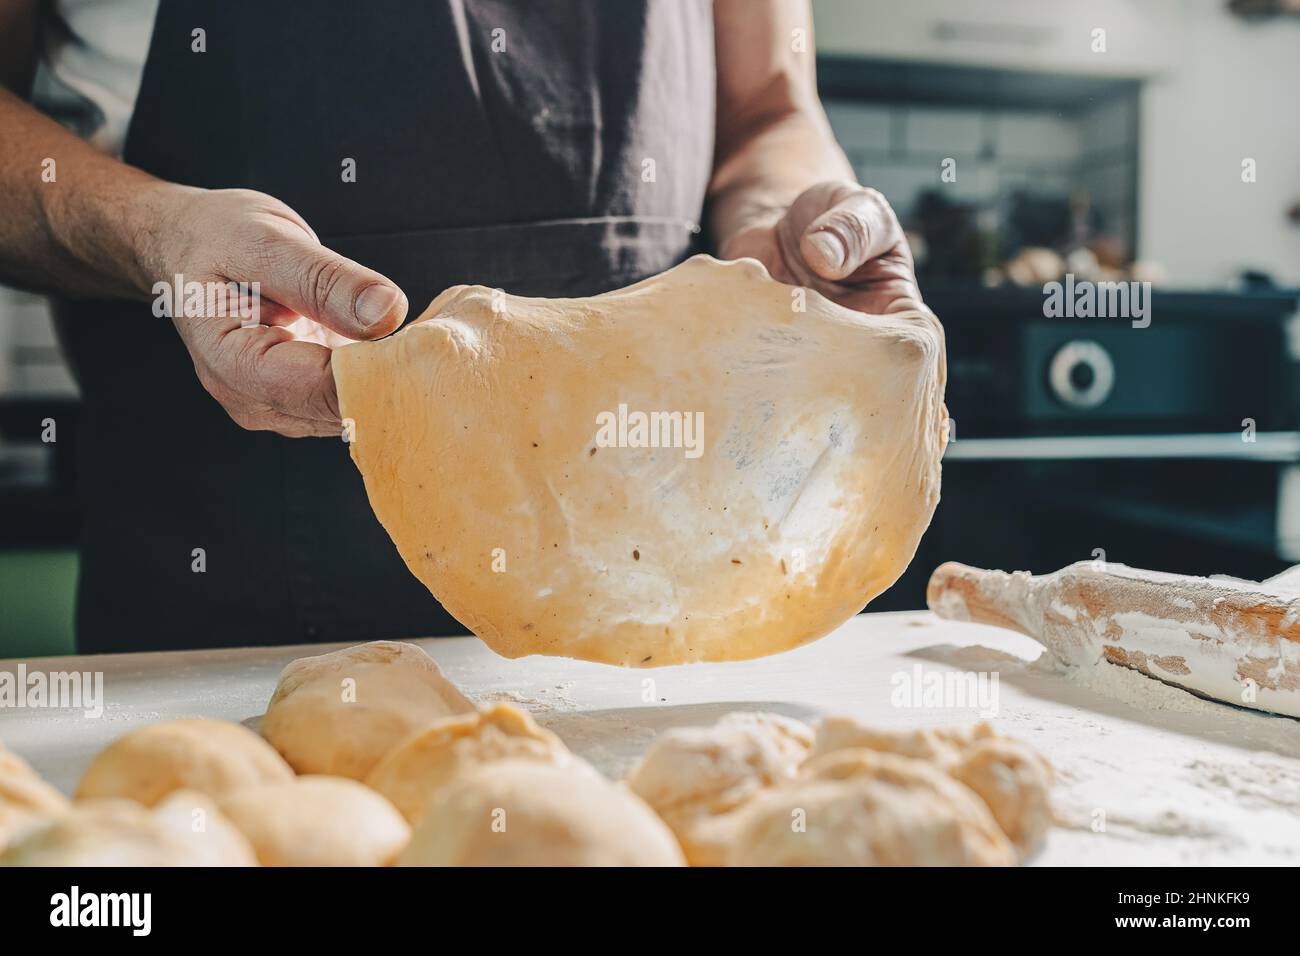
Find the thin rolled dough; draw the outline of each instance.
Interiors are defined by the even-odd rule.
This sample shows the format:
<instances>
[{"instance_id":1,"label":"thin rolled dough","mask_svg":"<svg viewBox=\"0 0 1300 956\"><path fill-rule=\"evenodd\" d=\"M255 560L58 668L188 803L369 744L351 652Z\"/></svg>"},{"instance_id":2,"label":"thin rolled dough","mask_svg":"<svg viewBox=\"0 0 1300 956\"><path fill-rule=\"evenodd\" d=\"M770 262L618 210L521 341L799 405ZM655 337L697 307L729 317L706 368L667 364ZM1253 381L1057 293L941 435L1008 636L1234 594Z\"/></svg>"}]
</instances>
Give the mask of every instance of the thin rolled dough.
<instances>
[{"instance_id":1,"label":"thin rolled dough","mask_svg":"<svg viewBox=\"0 0 1300 956\"><path fill-rule=\"evenodd\" d=\"M529 299L477 287L455 287L438 296L421 317L393 337L337 349L332 360L343 415L372 506L410 569L455 616L504 657L550 654L632 666L753 658L823 637L893 583L909 562L937 503L945 428L938 333L912 313L872 317L840 307L814 292L777 283L755 259L724 262L698 256L652 279L589 299Z\"/></svg>"}]
</instances>

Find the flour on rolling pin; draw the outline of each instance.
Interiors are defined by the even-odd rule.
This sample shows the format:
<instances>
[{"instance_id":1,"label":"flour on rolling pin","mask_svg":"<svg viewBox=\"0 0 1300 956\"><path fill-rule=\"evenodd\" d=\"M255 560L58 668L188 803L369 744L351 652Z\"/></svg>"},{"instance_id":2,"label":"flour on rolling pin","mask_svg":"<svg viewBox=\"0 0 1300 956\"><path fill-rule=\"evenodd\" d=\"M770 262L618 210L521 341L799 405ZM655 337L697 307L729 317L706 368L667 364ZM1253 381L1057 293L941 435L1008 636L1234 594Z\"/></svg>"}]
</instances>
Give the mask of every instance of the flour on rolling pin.
<instances>
[{"instance_id":1,"label":"flour on rolling pin","mask_svg":"<svg viewBox=\"0 0 1300 956\"><path fill-rule=\"evenodd\" d=\"M1080 562L1048 575L986 571L954 563L944 564L934 572L926 595L930 609L942 618L1010 628L1037 640L1065 664L1088 667L1103 659L1222 702L1300 717L1300 580L1293 571L1262 583L1225 578L1204 578L1149 571L1108 563Z\"/></svg>"}]
</instances>

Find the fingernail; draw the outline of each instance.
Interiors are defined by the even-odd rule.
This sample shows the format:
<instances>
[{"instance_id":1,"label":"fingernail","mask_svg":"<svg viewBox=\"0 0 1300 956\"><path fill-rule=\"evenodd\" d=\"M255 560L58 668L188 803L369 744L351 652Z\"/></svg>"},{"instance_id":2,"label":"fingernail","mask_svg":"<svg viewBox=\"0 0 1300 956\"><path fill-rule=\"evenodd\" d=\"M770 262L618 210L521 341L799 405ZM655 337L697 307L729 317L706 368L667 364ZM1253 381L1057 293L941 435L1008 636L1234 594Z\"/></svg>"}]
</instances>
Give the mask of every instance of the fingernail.
<instances>
[{"instance_id":1,"label":"fingernail","mask_svg":"<svg viewBox=\"0 0 1300 956\"><path fill-rule=\"evenodd\" d=\"M401 294L395 287L382 284L374 284L364 290L358 298L355 309L357 318L364 328L368 329L382 322L389 313Z\"/></svg>"},{"instance_id":2,"label":"fingernail","mask_svg":"<svg viewBox=\"0 0 1300 956\"><path fill-rule=\"evenodd\" d=\"M813 234L809 238L810 243L815 247L825 263L833 271L838 272L845 262L846 252L844 245L832 232L822 231Z\"/></svg>"}]
</instances>

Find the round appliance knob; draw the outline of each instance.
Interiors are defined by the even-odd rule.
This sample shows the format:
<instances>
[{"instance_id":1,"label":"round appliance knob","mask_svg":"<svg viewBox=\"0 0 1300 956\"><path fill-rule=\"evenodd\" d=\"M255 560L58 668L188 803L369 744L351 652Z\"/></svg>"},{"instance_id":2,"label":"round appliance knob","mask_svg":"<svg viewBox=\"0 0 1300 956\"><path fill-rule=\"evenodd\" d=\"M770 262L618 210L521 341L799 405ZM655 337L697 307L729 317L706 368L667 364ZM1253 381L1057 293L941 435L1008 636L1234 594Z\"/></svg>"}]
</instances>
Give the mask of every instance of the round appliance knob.
<instances>
[{"instance_id":1,"label":"round appliance knob","mask_svg":"<svg viewBox=\"0 0 1300 956\"><path fill-rule=\"evenodd\" d=\"M1097 342L1090 340L1072 340L1061 346L1050 360L1048 372L1049 385L1053 395L1064 404L1075 409L1094 409L1104 403L1113 389L1115 378L1114 364L1107 350Z\"/></svg>"}]
</instances>

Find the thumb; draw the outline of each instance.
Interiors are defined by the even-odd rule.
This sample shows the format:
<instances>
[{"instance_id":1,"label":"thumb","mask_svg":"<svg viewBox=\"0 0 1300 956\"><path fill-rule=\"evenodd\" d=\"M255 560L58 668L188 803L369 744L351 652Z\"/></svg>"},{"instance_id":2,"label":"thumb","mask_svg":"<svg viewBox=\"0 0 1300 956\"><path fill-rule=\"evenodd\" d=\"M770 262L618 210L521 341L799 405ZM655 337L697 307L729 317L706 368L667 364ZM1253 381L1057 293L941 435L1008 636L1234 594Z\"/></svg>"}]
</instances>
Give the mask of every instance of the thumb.
<instances>
[{"instance_id":1,"label":"thumb","mask_svg":"<svg viewBox=\"0 0 1300 956\"><path fill-rule=\"evenodd\" d=\"M400 326L408 311L408 300L398 287L379 273L365 267L327 248L307 235L279 238L263 279L265 294L276 302L350 339L370 339L385 336Z\"/></svg>"},{"instance_id":2,"label":"thumb","mask_svg":"<svg viewBox=\"0 0 1300 956\"><path fill-rule=\"evenodd\" d=\"M800 241L800 255L809 268L821 278L834 281L847 279L862 266L892 249L902 238L901 228L890 206L874 190L853 190L815 218L804 231Z\"/></svg>"}]
</instances>

